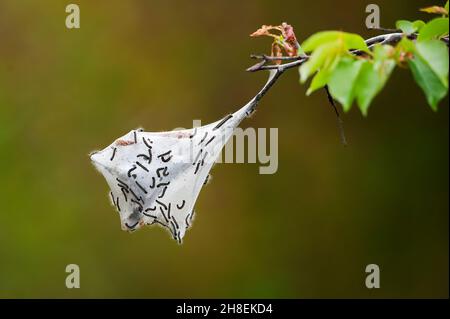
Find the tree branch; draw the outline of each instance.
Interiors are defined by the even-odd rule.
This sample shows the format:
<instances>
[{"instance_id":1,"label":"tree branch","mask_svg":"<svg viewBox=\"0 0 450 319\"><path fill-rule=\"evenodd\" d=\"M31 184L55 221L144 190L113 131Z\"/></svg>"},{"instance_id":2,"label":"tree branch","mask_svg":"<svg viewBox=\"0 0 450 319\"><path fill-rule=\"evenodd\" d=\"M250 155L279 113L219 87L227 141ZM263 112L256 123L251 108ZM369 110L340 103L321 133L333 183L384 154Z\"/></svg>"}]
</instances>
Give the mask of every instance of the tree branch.
<instances>
[{"instance_id":1,"label":"tree branch","mask_svg":"<svg viewBox=\"0 0 450 319\"><path fill-rule=\"evenodd\" d=\"M248 72L255 72L263 70L268 70L272 73L267 82L258 94L249 102L247 111L246 112L247 116L253 113L257 106L259 101L275 83L284 71L299 66L304 63L309 59L309 55L301 55L293 57L286 56L280 57L269 56L264 54L259 55L251 55L251 58L256 59L260 59L261 61L252 66L247 69ZM368 47L371 48L376 44L395 44L399 42L403 36L403 33L396 32L381 35L365 40ZM339 129L341 142L345 146L347 143L343 127L343 123L335 103L329 91L327 85L325 88L328 100L335 112ZM361 55L366 54L364 51L354 50L350 52L355 55ZM280 62L283 61L289 61L285 63L275 64L268 64L274 62Z\"/></svg>"},{"instance_id":2,"label":"tree branch","mask_svg":"<svg viewBox=\"0 0 450 319\"><path fill-rule=\"evenodd\" d=\"M273 57L262 54L260 55L251 55L251 58L262 60L261 61L245 70L249 72L254 72L262 70L286 70L294 67L299 66L305 62L309 59L309 55L304 55L293 57ZM395 44L399 42L405 34L398 32L394 33L389 33L380 35L370 38L365 41L370 50L375 44ZM292 61L287 63L275 65L269 65L267 64L274 61ZM358 55L364 54L364 52L359 50L354 50L350 53ZM408 37L413 39L417 36L411 35Z\"/></svg>"},{"instance_id":3,"label":"tree branch","mask_svg":"<svg viewBox=\"0 0 450 319\"><path fill-rule=\"evenodd\" d=\"M309 60L310 56L306 54L292 57L290 56L275 57L262 54L257 55L253 54L250 58L262 60L245 70L249 72L255 72L264 70L268 70L272 72L271 76L265 85L257 95L250 101L248 110L247 111L247 116L254 112L260 99L265 95L283 73L285 71L292 68L297 67ZM392 32L390 33L383 34L364 40L369 49L371 49L377 44L385 44L396 45L404 36L403 32ZM337 118L342 144L346 145L347 144L343 128L343 123L333 99L327 87L325 87L328 99L328 100L333 107ZM366 52L358 50L350 50L351 53L358 56L366 54ZM417 34L412 34L407 36L409 39L414 40L417 38ZM449 40L448 36L440 39L449 46ZM274 62L280 62L282 61L287 61L286 63L270 64Z\"/></svg>"}]
</instances>

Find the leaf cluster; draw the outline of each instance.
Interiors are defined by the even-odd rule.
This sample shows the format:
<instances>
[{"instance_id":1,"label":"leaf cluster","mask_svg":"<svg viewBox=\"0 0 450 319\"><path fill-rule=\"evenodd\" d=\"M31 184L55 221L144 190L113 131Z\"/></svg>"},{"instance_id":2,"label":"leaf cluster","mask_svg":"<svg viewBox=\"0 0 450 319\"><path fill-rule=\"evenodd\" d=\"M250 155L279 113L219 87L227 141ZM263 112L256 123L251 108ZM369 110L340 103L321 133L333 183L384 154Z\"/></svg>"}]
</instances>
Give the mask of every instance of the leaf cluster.
<instances>
[{"instance_id":1,"label":"leaf cluster","mask_svg":"<svg viewBox=\"0 0 450 319\"><path fill-rule=\"evenodd\" d=\"M348 111L355 101L363 115L367 115L370 104L385 85L396 66L406 67L410 69L415 80L425 94L428 103L433 110L437 110L437 105L446 95L448 91L448 84L449 58L448 45L441 40L449 35L448 6L448 1L444 8L436 6L422 9L423 11L442 15L427 22L420 20L413 21L401 20L397 21L396 26L403 34L402 38L395 46L388 44L375 44L369 48L362 37L356 34L337 31L323 31L312 35L301 44L301 49L309 55L308 61L299 67L300 81L302 84L312 77L307 95L327 85L333 98L342 104L344 111Z\"/></svg>"}]
</instances>

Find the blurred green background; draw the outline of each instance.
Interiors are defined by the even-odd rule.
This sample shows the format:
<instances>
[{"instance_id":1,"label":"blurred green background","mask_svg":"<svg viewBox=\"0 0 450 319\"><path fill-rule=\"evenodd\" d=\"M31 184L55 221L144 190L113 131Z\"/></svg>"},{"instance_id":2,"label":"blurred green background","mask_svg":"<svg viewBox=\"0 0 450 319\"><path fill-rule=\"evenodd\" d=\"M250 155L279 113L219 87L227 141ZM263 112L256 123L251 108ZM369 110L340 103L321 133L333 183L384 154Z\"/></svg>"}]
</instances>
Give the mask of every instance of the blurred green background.
<instances>
[{"instance_id":1,"label":"blurred green background","mask_svg":"<svg viewBox=\"0 0 450 319\"><path fill-rule=\"evenodd\" d=\"M397 68L384 91L376 98L366 119L354 108L344 118L349 147L341 146L334 115L322 91L306 97L306 86L299 86L296 69L285 74L261 103L257 114L244 122L244 126L279 128L279 169L275 175L258 175L258 164L218 164L213 170L213 182L203 190L196 205L196 220L180 247L165 230L155 227L129 234L121 231L117 214L109 203L107 185L88 160L88 152L102 148L130 130L141 126L150 131L168 130L178 127L191 127L193 118L211 123L242 105L258 91L267 75L243 72L253 61L248 58L251 53L269 52L270 39L252 39L247 36L263 24L292 23L300 41L319 30L334 29L360 33L368 37L376 34L364 29L366 1L201 1L75 1L81 8L81 29L68 31L65 26L67 1L30 1L0 0L0 201L0 297L128 298L167 297L253 297L294 298L339 297L448 297L448 244L449 156L448 97L441 103L438 113L432 112L408 70ZM396 19L430 18L417 9L437 1L379 1L382 27L393 27ZM364 286L366 264L377 263L381 270L381 289L369 290ZM72 262L81 267L81 289L65 288L65 267Z\"/></svg>"}]
</instances>

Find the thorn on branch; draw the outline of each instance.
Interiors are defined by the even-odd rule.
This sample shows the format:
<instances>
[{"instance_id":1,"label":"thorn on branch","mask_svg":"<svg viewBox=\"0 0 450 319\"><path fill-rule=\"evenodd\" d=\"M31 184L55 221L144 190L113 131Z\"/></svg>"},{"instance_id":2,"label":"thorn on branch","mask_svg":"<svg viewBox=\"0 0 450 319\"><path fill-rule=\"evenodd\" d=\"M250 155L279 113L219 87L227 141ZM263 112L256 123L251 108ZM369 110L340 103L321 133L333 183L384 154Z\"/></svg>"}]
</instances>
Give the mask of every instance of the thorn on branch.
<instances>
[{"instance_id":1,"label":"thorn on branch","mask_svg":"<svg viewBox=\"0 0 450 319\"><path fill-rule=\"evenodd\" d=\"M277 69L277 66L280 66L284 68L287 64L287 63L283 65L279 63L274 65L266 65L272 62L278 63L276 62L286 61L290 62L295 61L299 61L308 57L306 56L270 56L263 54L252 54L249 58L256 59L260 59L261 61L250 67L246 69L246 71L251 72L255 72L260 70L264 70Z\"/></svg>"},{"instance_id":2,"label":"thorn on branch","mask_svg":"<svg viewBox=\"0 0 450 319\"><path fill-rule=\"evenodd\" d=\"M246 69L246 71L251 72L255 72L261 69L261 67L262 67L266 64L266 60L263 60Z\"/></svg>"}]
</instances>

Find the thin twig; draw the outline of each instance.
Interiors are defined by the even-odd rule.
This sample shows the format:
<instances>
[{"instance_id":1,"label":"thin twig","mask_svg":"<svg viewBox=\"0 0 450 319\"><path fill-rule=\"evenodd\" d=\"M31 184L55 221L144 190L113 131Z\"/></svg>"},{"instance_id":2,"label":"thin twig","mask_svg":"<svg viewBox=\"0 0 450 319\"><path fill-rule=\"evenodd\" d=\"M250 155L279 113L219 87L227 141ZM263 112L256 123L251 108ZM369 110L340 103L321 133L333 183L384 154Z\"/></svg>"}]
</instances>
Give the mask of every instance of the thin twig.
<instances>
[{"instance_id":1,"label":"thin twig","mask_svg":"<svg viewBox=\"0 0 450 319\"><path fill-rule=\"evenodd\" d=\"M390 33L398 33L403 31L399 29L394 29L379 27L370 27L366 29L369 29L367 30L380 31Z\"/></svg>"},{"instance_id":2,"label":"thin twig","mask_svg":"<svg viewBox=\"0 0 450 319\"><path fill-rule=\"evenodd\" d=\"M288 56L282 56L278 57L274 56L270 56L263 54L258 55L254 54L253 53L250 57L253 59L261 59L267 61L291 61L298 60L302 58L302 56L292 56L294 57Z\"/></svg>"},{"instance_id":3,"label":"thin twig","mask_svg":"<svg viewBox=\"0 0 450 319\"><path fill-rule=\"evenodd\" d=\"M281 70L285 71L286 70L300 65L307 61L309 57L305 56L306 57L300 57L299 59L292 62L276 65L266 65L267 61L265 60L262 61L254 65L246 70L246 71L253 72L264 70Z\"/></svg>"},{"instance_id":4,"label":"thin twig","mask_svg":"<svg viewBox=\"0 0 450 319\"><path fill-rule=\"evenodd\" d=\"M343 125L343 121L340 115L334 100L330 93L328 86L327 84L325 87L324 86L327 96L329 102L333 108L335 112L340 135L341 143L345 146L349 145L348 144L346 138L344 129Z\"/></svg>"}]
</instances>

